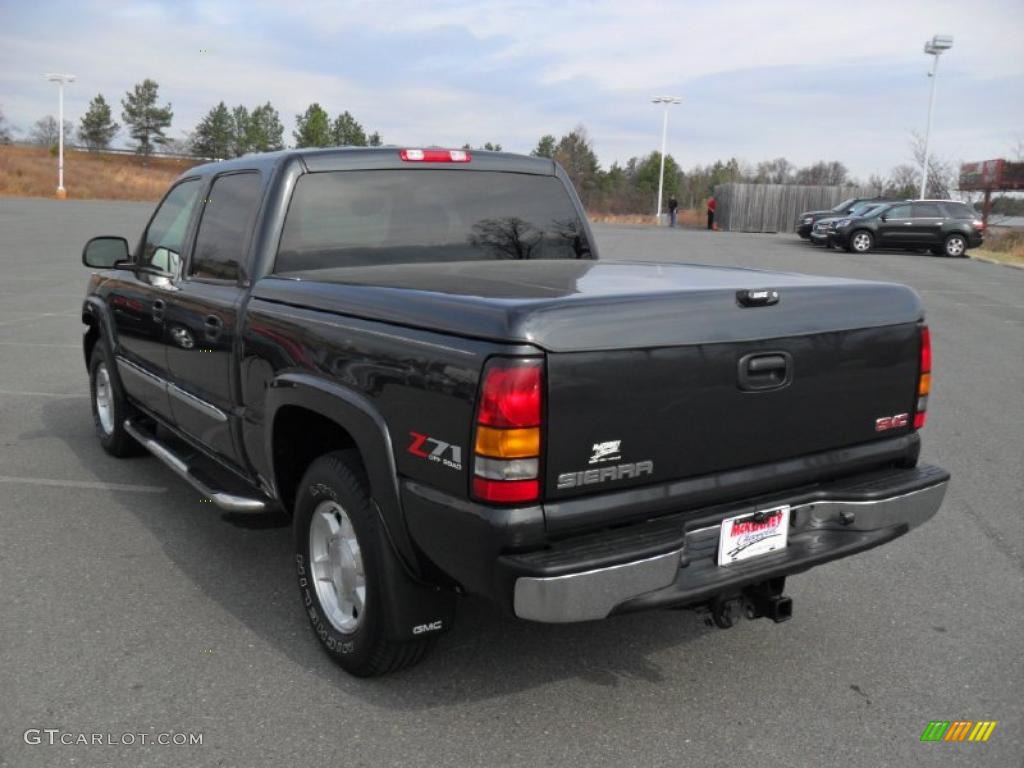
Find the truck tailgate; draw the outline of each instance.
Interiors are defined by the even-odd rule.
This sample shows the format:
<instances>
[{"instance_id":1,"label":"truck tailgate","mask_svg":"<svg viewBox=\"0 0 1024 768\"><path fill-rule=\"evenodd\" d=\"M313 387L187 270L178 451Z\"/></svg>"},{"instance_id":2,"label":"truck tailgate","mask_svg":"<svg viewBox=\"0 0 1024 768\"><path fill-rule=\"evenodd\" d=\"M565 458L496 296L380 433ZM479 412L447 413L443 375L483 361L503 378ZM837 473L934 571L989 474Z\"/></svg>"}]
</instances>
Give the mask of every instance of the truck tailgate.
<instances>
[{"instance_id":1,"label":"truck tailgate","mask_svg":"<svg viewBox=\"0 0 1024 768\"><path fill-rule=\"evenodd\" d=\"M667 347L549 354L546 480L547 498L558 499L714 473L905 434L912 428L897 418L895 427L877 420L914 412L920 339L918 323L903 323L886 326L739 342L705 343Z\"/></svg>"}]
</instances>

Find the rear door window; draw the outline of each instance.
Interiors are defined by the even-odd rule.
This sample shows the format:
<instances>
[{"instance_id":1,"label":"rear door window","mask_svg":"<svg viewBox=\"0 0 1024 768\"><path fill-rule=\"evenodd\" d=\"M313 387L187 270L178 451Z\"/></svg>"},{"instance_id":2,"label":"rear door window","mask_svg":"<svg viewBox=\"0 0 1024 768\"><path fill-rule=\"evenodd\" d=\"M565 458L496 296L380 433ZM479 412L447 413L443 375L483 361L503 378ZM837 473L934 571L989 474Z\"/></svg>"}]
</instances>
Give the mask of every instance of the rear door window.
<instances>
[{"instance_id":1,"label":"rear door window","mask_svg":"<svg viewBox=\"0 0 1024 768\"><path fill-rule=\"evenodd\" d=\"M975 218L978 214L964 202L946 202L941 204L942 207L945 211L947 216L960 219L969 218Z\"/></svg>"},{"instance_id":2,"label":"rear door window","mask_svg":"<svg viewBox=\"0 0 1024 768\"><path fill-rule=\"evenodd\" d=\"M488 171L418 170L343 171L306 174L298 180L285 222L274 272L382 264L512 259L575 259L592 257L584 226L563 183L553 176Z\"/></svg>"},{"instance_id":3,"label":"rear door window","mask_svg":"<svg viewBox=\"0 0 1024 768\"><path fill-rule=\"evenodd\" d=\"M941 218L944 214L937 203L932 203L924 202L922 203L914 203L912 206L912 218Z\"/></svg>"},{"instance_id":4,"label":"rear door window","mask_svg":"<svg viewBox=\"0 0 1024 768\"><path fill-rule=\"evenodd\" d=\"M201 278L236 281L240 275L260 200L260 176L258 172L244 172L220 176L214 180L208 199L203 202L204 207L191 259L190 276Z\"/></svg>"}]
</instances>

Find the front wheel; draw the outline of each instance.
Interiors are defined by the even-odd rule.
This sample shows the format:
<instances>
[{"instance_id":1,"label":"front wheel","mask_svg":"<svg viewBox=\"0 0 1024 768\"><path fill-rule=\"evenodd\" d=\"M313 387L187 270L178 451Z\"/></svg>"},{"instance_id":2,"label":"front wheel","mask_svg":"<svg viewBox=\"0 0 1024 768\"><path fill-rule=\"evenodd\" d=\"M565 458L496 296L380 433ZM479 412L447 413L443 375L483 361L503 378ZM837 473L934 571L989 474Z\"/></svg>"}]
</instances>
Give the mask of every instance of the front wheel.
<instances>
[{"instance_id":1,"label":"front wheel","mask_svg":"<svg viewBox=\"0 0 1024 768\"><path fill-rule=\"evenodd\" d=\"M856 253L867 253L873 248L874 244L873 237L869 231L861 230L851 234L850 239L850 250Z\"/></svg>"},{"instance_id":2,"label":"front wheel","mask_svg":"<svg viewBox=\"0 0 1024 768\"><path fill-rule=\"evenodd\" d=\"M102 338L95 343L89 363L91 405L96 434L102 446L107 453L120 458L144 453L141 445L130 436L124 428L124 422L131 414L131 407L127 401L113 372L112 356Z\"/></svg>"},{"instance_id":3,"label":"front wheel","mask_svg":"<svg viewBox=\"0 0 1024 768\"><path fill-rule=\"evenodd\" d=\"M321 457L311 464L300 485L295 504L294 527L298 584L307 615L317 636L331 657L349 673L362 677L381 675L414 665L424 657L432 644L432 637L396 642L388 631L386 603L399 597L388 593L383 575L387 558L396 558L370 500L368 482L358 455L352 451L337 451Z\"/></svg>"},{"instance_id":4,"label":"front wheel","mask_svg":"<svg viewBox=\"0 0 1024 768\"><path fill-rule=\"evenodd\" d=\"M967 247L966 237L958 234L952 234L946 238L943 249L946 256L956 258L963 257L966 255Z\"/></svg>"}]
</instances>

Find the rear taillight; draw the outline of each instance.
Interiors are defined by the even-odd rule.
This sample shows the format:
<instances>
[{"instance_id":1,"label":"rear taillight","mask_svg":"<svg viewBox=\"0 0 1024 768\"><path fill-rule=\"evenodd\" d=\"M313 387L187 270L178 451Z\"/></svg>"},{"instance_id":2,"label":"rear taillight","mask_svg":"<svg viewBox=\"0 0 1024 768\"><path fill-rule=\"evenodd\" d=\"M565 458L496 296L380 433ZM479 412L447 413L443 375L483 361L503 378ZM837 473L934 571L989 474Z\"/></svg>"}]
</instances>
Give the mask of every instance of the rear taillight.
<instances>
[{"instance_id":1,"label":"rear taillight","mask_svg":"<svg viewBox=\"0 0 1024 768\"><path fill-rule=\"evenodd\" d=\"M454 163L468 163L472 160L469 152L465 150L427 149L402 149L399 153L401 160L408 162L431 162Z\"/></svg>"},{"instance_id":2,"label":"rear taillight","mask_svg":"<svg viewBox=\"0 0 1024 768\"><path fill-rule=\"evenodd\" d=\"M922 326L920 332L920 356L916 406L914 420L914 429L920 429L925 425L927 413L927 407L931 384L932 353L929 327Z\"/></svg>"},{"instance_id":3,"label":"rear taillight","mask_svg":"<svg viewBox=\"0 0 1024 768\"><path fill-rule=\"evenodd\" d=\"M543 360L531 358L523 359L497 358L489 361L484 370L477 407L472 495L480 500L492 503L520 503L537 501L540 496L540 473L543 372Z\"/></svg>"}]
</instances>

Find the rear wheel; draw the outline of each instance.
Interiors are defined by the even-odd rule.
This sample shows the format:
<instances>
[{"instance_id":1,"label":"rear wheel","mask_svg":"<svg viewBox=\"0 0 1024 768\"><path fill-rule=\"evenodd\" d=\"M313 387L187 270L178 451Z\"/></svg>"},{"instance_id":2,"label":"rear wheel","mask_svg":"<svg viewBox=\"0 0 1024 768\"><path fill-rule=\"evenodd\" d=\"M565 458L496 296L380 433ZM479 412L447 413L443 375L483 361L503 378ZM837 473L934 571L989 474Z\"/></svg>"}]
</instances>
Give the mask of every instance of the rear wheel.
<instances>
[{"instance_id":1,"label":"rear wheel","mask_svg":"<svg viewBox=\"0 0 1024 768\"><path fill-rule=\"evenodd\" d=\"M967 246L966 238L962 235L958 234L952 234L946 238L943 249L946 256L957 258L966 256Z\"/></svg>"},{"instance_id":2,"label":"rear wheel","mask_svg":"<svg viewBox=\"0 0 1024 768\"><path fill-rule=\"evenodd\" d=\"M142 454L143 448L124 430L124 422L132 413L132 408L126 399L114 374L112 355L102 337L94 345L89 364L91 403L95 429L98 439L106 452L118 458Z\"/></svg>"},{"instance_id":3,"label":"rear wheel","mask_svg":"<svg viewBox=\"0 0 1024 768\"><path fill-rule=\"evenodd\" d=\"M851 234L849 240L851 250L856 253L867 253L874 247L874 239L870 232L862 229Z\"/></svg>"},{"instance_id":4,"label":"rear wheel","mask_svg":"<svg viewBox=\"0 0 1024 768\"><path fill-rule=\"evenodd\" d=\"M413 665L422 659L433 645L431 636L401 642L391 639L386 618L386 603L397 598L386 591L383 574L387 558L396 558L370 500L368 484L359 456L353 451L338 451L323 456L312 463L300 484L295 504L294 527L297 572L300 594L314 631L331 657L350 674L363 677L386 674Z\"/></svg>"}]
</instances>

